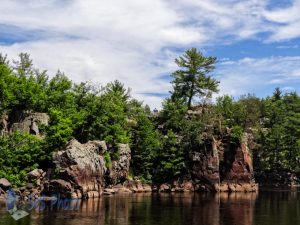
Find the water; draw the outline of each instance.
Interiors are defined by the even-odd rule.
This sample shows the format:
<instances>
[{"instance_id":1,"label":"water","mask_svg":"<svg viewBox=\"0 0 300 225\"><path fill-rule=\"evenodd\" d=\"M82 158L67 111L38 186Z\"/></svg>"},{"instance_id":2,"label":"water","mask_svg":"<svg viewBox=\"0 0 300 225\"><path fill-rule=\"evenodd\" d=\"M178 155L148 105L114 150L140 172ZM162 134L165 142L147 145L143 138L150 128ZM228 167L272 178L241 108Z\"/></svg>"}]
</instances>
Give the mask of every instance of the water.
<instances>
[{"instance_id":1,"label":"water","mask_svg":"<svg viewBox=\"0 0 300 225\"><path fill-rule=\"evenodd\" d=\"M0 225L11 225L15 224L26 225L36 225L40 224L49 225L93 225L97 224L106 225L166 225L238 225L295 225L300 224L300 192L294 191L265 191L258 194L253 193L219 194L200 194L196 193L182 194L138 194L126 195L104 196L100 199L81 201L78 209L73 210L53 209L48 208L43 211L32 211L30 215L18 221L14 221L7 212L4 201L0 203Z\"/></svg>"}]
</instances>

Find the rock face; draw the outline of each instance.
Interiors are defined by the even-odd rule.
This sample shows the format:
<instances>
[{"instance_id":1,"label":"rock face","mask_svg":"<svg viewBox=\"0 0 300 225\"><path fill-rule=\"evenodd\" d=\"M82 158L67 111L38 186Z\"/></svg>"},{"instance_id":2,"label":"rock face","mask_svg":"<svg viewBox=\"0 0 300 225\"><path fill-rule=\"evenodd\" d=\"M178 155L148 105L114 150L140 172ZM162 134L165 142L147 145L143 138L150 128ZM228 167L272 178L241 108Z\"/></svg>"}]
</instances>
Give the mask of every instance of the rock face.
<instances>
[{"instance_id":1,"label":"rock face","mask_svg":"<svg viewBox=\"0 0 300 225\"><path fill-rule=\"evenodd\" d=\"M215 139L213 137L211 138L206 138L206 139L201 149L198 151L193 152L192 161L192 176L197 188L197 190L210 190L214 188L215 184L217 184L220 182L219 163L219 151L218 146L219 146Z\"/></svg>"},{"instance_id":2,"label":"rock face","mask_svg":"<svg viewBox=\"0 0 300 225\"><path fill-rule=\"evenodd\" d=\"M218 191L241 192L246 192L257 191L258 186L255 182L253 172L253 163L249 146L251 146L251 134L244 134L242 141L239 143L233 143L230 139L230 135L226 135L220 140L216 141L214 137L210 138L206 138L203 145L198 152L193 152L193 160L192 173L195 186L195 190L202 191L211 191L209 190Z\"/></svg>"},{"instance_id":3,"label":"rock face","mask_svg":"<svg viewBox=\"0 0 300 225\"><path fill-rule=\"evenodd\" d=\"M84 144L79 143L77 140L71 140L68 144L65 150L57 152L53 156L53 162L55 166L51 175L53 179L49 181L49 183L45 190L45 191L50 193L57 192L61 193L66 196L79 197L99 197L102 191L102 187L104 186L104 176L106 169L104 159L102 155L107 150L105 142L101 141L90 141Z\"/></svg>"},{"instance_id":4,"label":"rock face","mask_svg":"<svg viewBox=\"0 0 300 225\"><path fill-rule=\"evenodd\" d=\"M40 133L39 125L48 125L49 117L46 113L36 113L26 112L22 111L17 113L14 118L15 119L11 127L11 132L15 131L19 131L25 133L29 133L35 135L39 137L41 136Z\"/></svg>"},{"instance_id":5,"label":"rock face","mask_svg":"<svg viewBox=\"0 0 300 225\"><path fill-rule=\"evenodd\" d=\"M0 134L2 135L9 134L13 132L18 131L22 133L29 133L38 137L42 137L42 135L40 132L40 126L43 125L47 126L49 121L49 117L46 113L42 113L26 111L16 111L11 114L7 115L3 115L0 120Z\"/></svg>"},{"instance_id":6,"label":"rock face","mask_svg":"<svg viewBox=\"0 0 300 225\"><path fill-rule=\"evenodd\" d=\"M112 166L109 170L109 174L107 178L107 183L114 185L121 183L122 183L127 180L129 174L129 170L131 157L131 152L130 148L128 144L119 144L118 147L119 158L117 160L113 160L112 162Z\"/></svg>"},{"instance_id":7,"label":"rock face","mask_svg":"<svg viewBox=\"0 0 300 225\"><path fill-rule=\"evenodd\" d=\"M139 180L129 180L125 182L124 186L130 190L135 193L142 192L152 192L152 188L151 185L143 183Z\"/></svg>"},{"instance_id":8,"label":"rock face","mask_svg":"<svg viewBox=\"0 0 300 225\"><path fill-rule=\"evenodd\" d=\"M225 151L222 166L222 182L245 183L254 183L253 168L253 164L249 147L248 146L248 138L249 140L248 134L245 134L241 143L236 146L233 145L233 146Z\"/></svg>"},{"instance_id":9,"label":"rock face","mask_svg":"<svg viewBox=\"0 0 300 225\"><path fill-rule=\"evenodd\" d=\"M4 135L8 134L9 131L8 126L8 117L7 115L3 115L0 119L0 134L1 136Z\"/></svg>"}]
</instances>

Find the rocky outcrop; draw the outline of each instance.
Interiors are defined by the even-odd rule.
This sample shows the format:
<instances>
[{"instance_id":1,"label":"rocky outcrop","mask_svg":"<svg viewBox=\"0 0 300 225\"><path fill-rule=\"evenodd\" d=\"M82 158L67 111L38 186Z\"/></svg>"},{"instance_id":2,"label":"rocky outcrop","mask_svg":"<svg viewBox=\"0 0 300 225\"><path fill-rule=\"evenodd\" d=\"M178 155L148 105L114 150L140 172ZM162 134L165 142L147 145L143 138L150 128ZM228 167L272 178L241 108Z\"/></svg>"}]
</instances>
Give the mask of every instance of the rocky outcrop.
<instances>
[{"instance_id":1,"label":"rocky outcrop","mask_svg":"<svg viewBox=\"0 0 300 225\"><path fill-rule=\"evenodd\" d=\"M193 182L188 180L183 180L185 181L175 181L171 183L164 183L162 184L157 187L152 187L153 191L164 192L191 192L195 191L195 186Z\"/></svg>"},{"instance_id":2,"label":"rocky outcrop","mask_svg":"<svg viewBox=\"0 0 300 225\"><path fill-rule=\"evenodd\" d=\"M51 173L51 179L45 187L44 192L53 193L59 192L65 196L80 197L98 197L101 195L104 184L104 175L106 171L105 162L104 163L103 153L107 150L105 142L101 141L90 141L84 144L79 143L76 139L70 141L65 149L54 154L53 157L54 168Z\"/></svg>"},{"instance_id":3,"label":"rocky outcrop","mask_svg":"<svg viewBox=\"0 0 300 225\"><path fill-rule=\"evenodd\" d=\"M148 184L144 183L139 180L129 180L125 182L124 186L130 190L135 193L146 192L152 192L152 188L150 184Z\"/></svg>"},{"instance_id":4,"label":"rocky outcrop","mask_svg":"<svg viewBox=\"0 0 300 225\"><path fill-rule=\"evenodd\" d=\"M109 167L109 174L107 177L107 183L113 185L114 185L125 182L127 179L129 174L129 170L131 157L131 152L130 148L128 144L120 144L119 143L117 152L118 158L119 159L113 160L112 161L112 165L110 169Z\"/></svg>"},{"instance_id":5,"label":"rocky outcrop","mask_svg":"<svg viewBox=\"0 0 300 225\"><path fill-rule=\"evenodd\" d=\"M19 131L23 133L29 133L36 136L41 137L39 125L48 125L49 120L49 116L45 113L43 113L20 111L21 112L16 112L13 117L11 123L11 127L10 132Z\"/></svg>"},{"instance_id":6,"label":"rocky outcrop","mask_svg":"<svg viewBox=\"0 0 300 225\"><path fill-rule=\"evenodd\" d=\"M203 144L199 150L200 151L194 151L192 157L192 179L193 179L196 191L207 191L250 192L258 190L258 186L255 182L253 172L253 165L250 148L252 143L252 135L245 133L241 141L240 142L232 141L229 133L217 141L214 137L206 137Z\"/></svg>"},{"instance_id":7,"label":"rocky outcrop","mask_svg":"<svg viewBox=\"0 0 300 225\"><path fill-rule=\"evenodd\" d=\"M12 133L17 131L23 133L28 133L34 135L38 137L43 137L43 136L40 131L41 124L42 125L47 126L49 122L49 117L46 113L42 113L27 111L15 111L7 115L3 115L0 119L0 135L4 135Z\"/></svg>"},{"instance_id":8,"label":"rocky outcrop","mask_svg":"<svg viewBox=\"0 0 300 225\"><path fill-rule=\"evenodd\" d=\"M253 191L257 191L258 186L255 182L253 170L253 165L250 148L249 148L252 137L251 134L245 133L241 141L237 144L233 143L234 144L228 144L229 148L225 149L223 156L223 160L220 167L221 173L220 172L221 177L221 181L220 190L224 190L222 189L227 187L224 186L228 185L229 191L234 192L244 191L246 192Z\"/></svg>"},{"instance_id":9,"label":"rocky outcrop","mask_svg":"<svg viewBox=\"0 0 300 225\"><path fill-rule=\"evenodd\" d=\"M0 181L0 188L5 191L7 190L12 186L10 182L5 178L1 178Z\"/></svg>"},{"instance_id":10,"label":"rocky outcrop","mask_svg":"<svg viewBox=\"0 0 300 225\"><path fill-rule=\"evenodd\" d=\"M220 180L219 165L220 161L219 159L219 155L222 150L220 147L220 143L215 140L214 137L206 137L203 144L199 150L192 153L192 178L195 184L196 190L201 190L205 191L214 189L215 185L219 184Z\"/></svg>"}]
</instances>

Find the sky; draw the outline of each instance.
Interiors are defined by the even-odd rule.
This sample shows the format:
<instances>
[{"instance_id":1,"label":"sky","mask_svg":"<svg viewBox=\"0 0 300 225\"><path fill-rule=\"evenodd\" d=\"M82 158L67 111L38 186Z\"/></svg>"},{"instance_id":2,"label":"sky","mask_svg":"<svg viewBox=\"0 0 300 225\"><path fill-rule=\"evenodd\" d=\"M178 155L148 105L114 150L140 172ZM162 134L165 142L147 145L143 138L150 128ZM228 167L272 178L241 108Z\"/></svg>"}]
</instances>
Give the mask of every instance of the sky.
<instances>
[{"instance_id":1,"label":"sky","mask_svg":"<svg viewBox=\"0 0 300 225\"><path fill-rule=\"evenodd\" d=\"M300 0L158 0L12 0L1 0L0 9L0 53L8 55L8 59L16 59L19 53L24 52L29 53L34 62L35 67L47 70L50 77L54 76L57 70L61 70L75 82L87 81L104 85L108 82L118 79L132 89L132 96L153 107L160 108L161 103L172 88L170 74L177 69L174 59L191 47L196 47L206 56L215 56L218 60L215 71L210 74L221 82L219 95L227 94L237 98L243 94L254 93L261 98L272 94L276 86L285 91L300 91Z\"/></svg>"}]
</instances>

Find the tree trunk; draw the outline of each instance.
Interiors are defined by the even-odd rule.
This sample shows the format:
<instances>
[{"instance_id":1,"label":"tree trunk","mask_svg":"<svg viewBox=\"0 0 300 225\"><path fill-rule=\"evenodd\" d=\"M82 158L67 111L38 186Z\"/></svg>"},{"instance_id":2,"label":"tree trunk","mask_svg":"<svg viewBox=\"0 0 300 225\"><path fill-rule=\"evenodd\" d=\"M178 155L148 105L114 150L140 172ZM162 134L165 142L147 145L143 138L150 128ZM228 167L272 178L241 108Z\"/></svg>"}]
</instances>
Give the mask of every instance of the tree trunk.
<instances>
[{"instance_id":1,"label":"tree trunk","mask_svg":"<svg viewBox=\"0 0 300 225\"><path fill-rule=\"evenodd\" d=\"M188 109L191 109L191 104L192 96L189 96L188 103Z\"/></svg>"},{"instance_id":2,"label":"tree trunk","mask_svg":"<svg viewBox=\"0 0 300 225\"><path fill-rule=\"evenodd\" d=\"M192 83L190 90L190 95L188 97L188 109L191 109L191 103L194 91L194 83Z\"/></svg>"}]
</instances>

